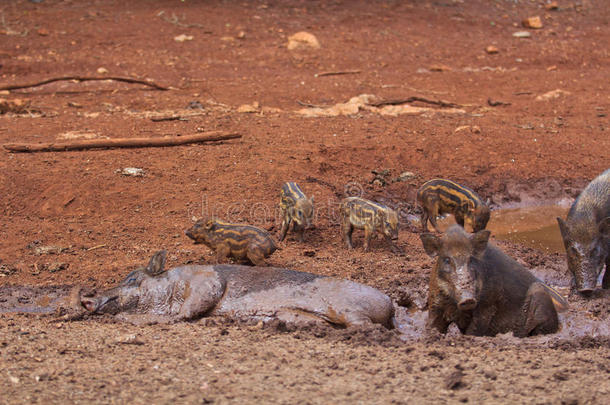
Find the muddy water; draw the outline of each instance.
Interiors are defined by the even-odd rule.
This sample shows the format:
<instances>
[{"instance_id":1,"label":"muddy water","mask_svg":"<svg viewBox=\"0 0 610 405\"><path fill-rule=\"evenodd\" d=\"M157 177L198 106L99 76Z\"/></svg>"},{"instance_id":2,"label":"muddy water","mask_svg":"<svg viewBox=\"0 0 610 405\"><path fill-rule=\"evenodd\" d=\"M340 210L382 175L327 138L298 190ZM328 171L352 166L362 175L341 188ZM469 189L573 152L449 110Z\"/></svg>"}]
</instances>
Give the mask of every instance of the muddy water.
<instances>
[{"instance_id":1,"label":"muddy water","mask_svg":"<svg viewBox=\"0 0 610 405\"><path fill-rule=\"evenodd\" d=\"M508 208L497 209L492 211L490 221L487 227L496 239L514 242L526 246L538 249L546 253L561 253L565 252L556 217L565 217L569 209L569 202L565 201L557 204ZM444 231L455 222L452 214L438 220L439 227ZM415 223L419 227L419 218L410 217ZM432 229L431 224L428 229Z\"/></svg>"}]
</instances>

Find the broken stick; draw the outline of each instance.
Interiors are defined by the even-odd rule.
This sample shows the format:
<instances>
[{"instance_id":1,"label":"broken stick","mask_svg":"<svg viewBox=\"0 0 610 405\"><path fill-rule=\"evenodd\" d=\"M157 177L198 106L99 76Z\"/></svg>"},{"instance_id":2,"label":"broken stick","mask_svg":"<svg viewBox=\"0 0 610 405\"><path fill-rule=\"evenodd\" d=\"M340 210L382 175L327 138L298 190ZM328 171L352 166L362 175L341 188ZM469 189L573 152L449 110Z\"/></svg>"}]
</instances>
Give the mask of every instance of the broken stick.
<instances>
[{"instance_id":1,"label":"broken stick","mask_svg":"<svg viewBox=\"0 0 610 405\"><path fill-rule=\"evenodd\" d=\"M215 131L212 136L210 132L203 134L184 136L145 138L126 138L77 140L70 142L57 143L53 142L49 143L29 144L22 143L4 144L3 147L10 152L38 152L61 151L79 150L105 148L128 148L151 147L162 147L182 145L186 144L218 141L241 138L242 135L235 133L226 133Z\"/></svg>"},{"instance_id":2,"label":"broken stick","mask_svg":"<svg viewBox=\"0 0 610 405\"><path fill-rule=\"evenodd\" d=\"M169 90L168 87L161 86L151 81L142 80L128 77L93 77L71 76L66 77L52 78L39 82L27 84L4 86L0 87L0 91L5 90L11 90L28 88L41 86L50 83L60 81L71 81L73 80L81 82L86 81L103 81L107 80L123 82L135 84L140 84L164 91Z\"/></svg>"},{"instance_id":3,"label":"broken stick","mask_svg":"<svg viewBox=\"0 0 610 405\"><path fill-rule=\"evenodd\" d=\"M372 103L367 104L374 107L382 107L388 105L399 105L418 101L419 102L435 105L442 107L451 108L458 108L463 107L462 105L446 101L440 100L432 100L425 98L416 96L412 96L404 99L390 100L383 101Z\"/></svg>"},{"instance_id":4,"label":"broken stick","mask_svg":"<svg viewBox=\"0 0 610 405\"><path fill-rule=\"evenodd\" d=\"M337 75L343 75L358 74L362 72L359 70L347 70L345 71L333 71L321 72L314 75L314 77L334 76Z\"/></svg>"}]
</instances>

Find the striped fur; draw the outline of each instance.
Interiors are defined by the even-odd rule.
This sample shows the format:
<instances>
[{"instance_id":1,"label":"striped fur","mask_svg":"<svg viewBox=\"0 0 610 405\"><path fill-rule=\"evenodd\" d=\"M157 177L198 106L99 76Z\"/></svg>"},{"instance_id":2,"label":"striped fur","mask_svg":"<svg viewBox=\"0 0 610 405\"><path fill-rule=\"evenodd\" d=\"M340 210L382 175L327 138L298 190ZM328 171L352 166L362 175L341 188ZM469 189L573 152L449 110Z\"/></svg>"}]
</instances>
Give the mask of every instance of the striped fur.
<instances>
[{"instance_id":1,"label":"striped fur","mask_svg":"<svg viewBox=\"0 0 610 405\"><path fill-rule=\"evenodd\" d=\"M398 217L395 211L388 207L359 197L350 197L343 200L340 207L340 211L342 219L342 229L344 239L348 248L353 248L352 239L353 228L364 229L365 233L364 250L368 251L372 235L376 232L382 233L390 243L392 250L396 249L392 241L398 239Z\"/></svg>"},{"instance_id":2,"label":"striped fur","mask_svg":"<svg viewBox=\"0 0 610 405\"><path fill-rule=\"evenodd\" d=\"M293 229L299 236L300 241L304 241L304 230L312 225L314 210L314 197L308 198L306 196L297 184L293 182L287 182L282 187L280 194L280 208L282 219L281 229L280 231L279 240L283 241L291 224L293 224Z\"/></svg>"},{"instance_id":3,"label":"striped fur","mask_svg":"<svg viewBox=\"0 0 610 405\"><path fill-rule=\"evenodd\" d=\"M265 265L264 259L272 254L277 248L269 233L262 229L253 226L229 223L219 220L213 219L208 221L200 220L190 229L186 231L186 235L192 239L197 243L203 243L211 249L216 252L218 264L227 257L232 257L237 260L248 260L256 265Z\"/></svg>"},{"instance_id":4,"label":"striped fur","mask_svg":"<svg viewBox=\"0 0 610 405\"><path fill-rule=\"evenodd\" d=\"M490 216L489 208L485 204L475 192L469 188L449 180L443 179L433 179L423 184L418 191L417 196L417 201L422 210L421 225L424 232L428 232L427 223L429 219L433 226L439 233L440 231L436 222L436 217L444 214L453 214L457 223L463 227L465 223L472 227L473 232L485 229Z\"/></svg>"}]
</instances>

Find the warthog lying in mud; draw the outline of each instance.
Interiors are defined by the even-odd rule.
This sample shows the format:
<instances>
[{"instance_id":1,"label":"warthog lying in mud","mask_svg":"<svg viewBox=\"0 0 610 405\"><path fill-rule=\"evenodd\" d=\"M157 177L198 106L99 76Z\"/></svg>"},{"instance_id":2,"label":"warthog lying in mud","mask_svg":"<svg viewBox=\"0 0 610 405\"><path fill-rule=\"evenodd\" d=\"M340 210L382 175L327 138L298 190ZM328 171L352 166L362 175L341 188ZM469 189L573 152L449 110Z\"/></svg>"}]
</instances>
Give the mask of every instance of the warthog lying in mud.
<instances>
[{"instance_id":1,"label":"warthog lying in mud","mask_svg":"<svg viewBox=\"0 0 610 405\"><path fill-rule=\"evenodd\" d=\"M390 298L374 288L350 281L331 278L287 269L233 265L186 265L164 271L165 251L160 251L152 257L148 266L131 272L118 286L90 297L80 296L80 304L90 312L116 314L120 319L136 323L163 323L195 319L206 316L223 316L239 320L264 320L279 319L291 323L324 322L343 327L374 323L392 328L394 308Z\"/></svg>"}]
</instances>

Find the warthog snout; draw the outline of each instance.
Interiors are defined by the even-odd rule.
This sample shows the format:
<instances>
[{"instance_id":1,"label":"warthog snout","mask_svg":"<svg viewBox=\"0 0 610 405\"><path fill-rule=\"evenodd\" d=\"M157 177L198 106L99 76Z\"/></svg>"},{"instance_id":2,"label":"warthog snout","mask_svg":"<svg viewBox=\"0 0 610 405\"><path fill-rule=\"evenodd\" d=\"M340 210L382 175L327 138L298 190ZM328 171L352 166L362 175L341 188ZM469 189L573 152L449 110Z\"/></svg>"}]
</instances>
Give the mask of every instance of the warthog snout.
<instances>
[{"instance_id":1,"label":"warthog snout","mask_svg":"<svg viewBox=\"0 0 610 405\"><path fill-rule=\"evenodd\" d=\"M118 298L118 295L113 297L104 297L100 298L90 297L82 297L81 302L82 306L90 312L95 312L101 310L105 305L114 300Z\"/></svg>"},{"instance_id":2,"label":"warthog snout","mask_svg":"<svg viewBox=\"0 0 610 405\"><path fill-rule=\"evenodd\" d=\"M458 304L458 308L463 311L468 311L473 309L476 307L477 303L476 299L470 296L463 296L461 300L460 300Z\"/></svg>"}]
</instances>

